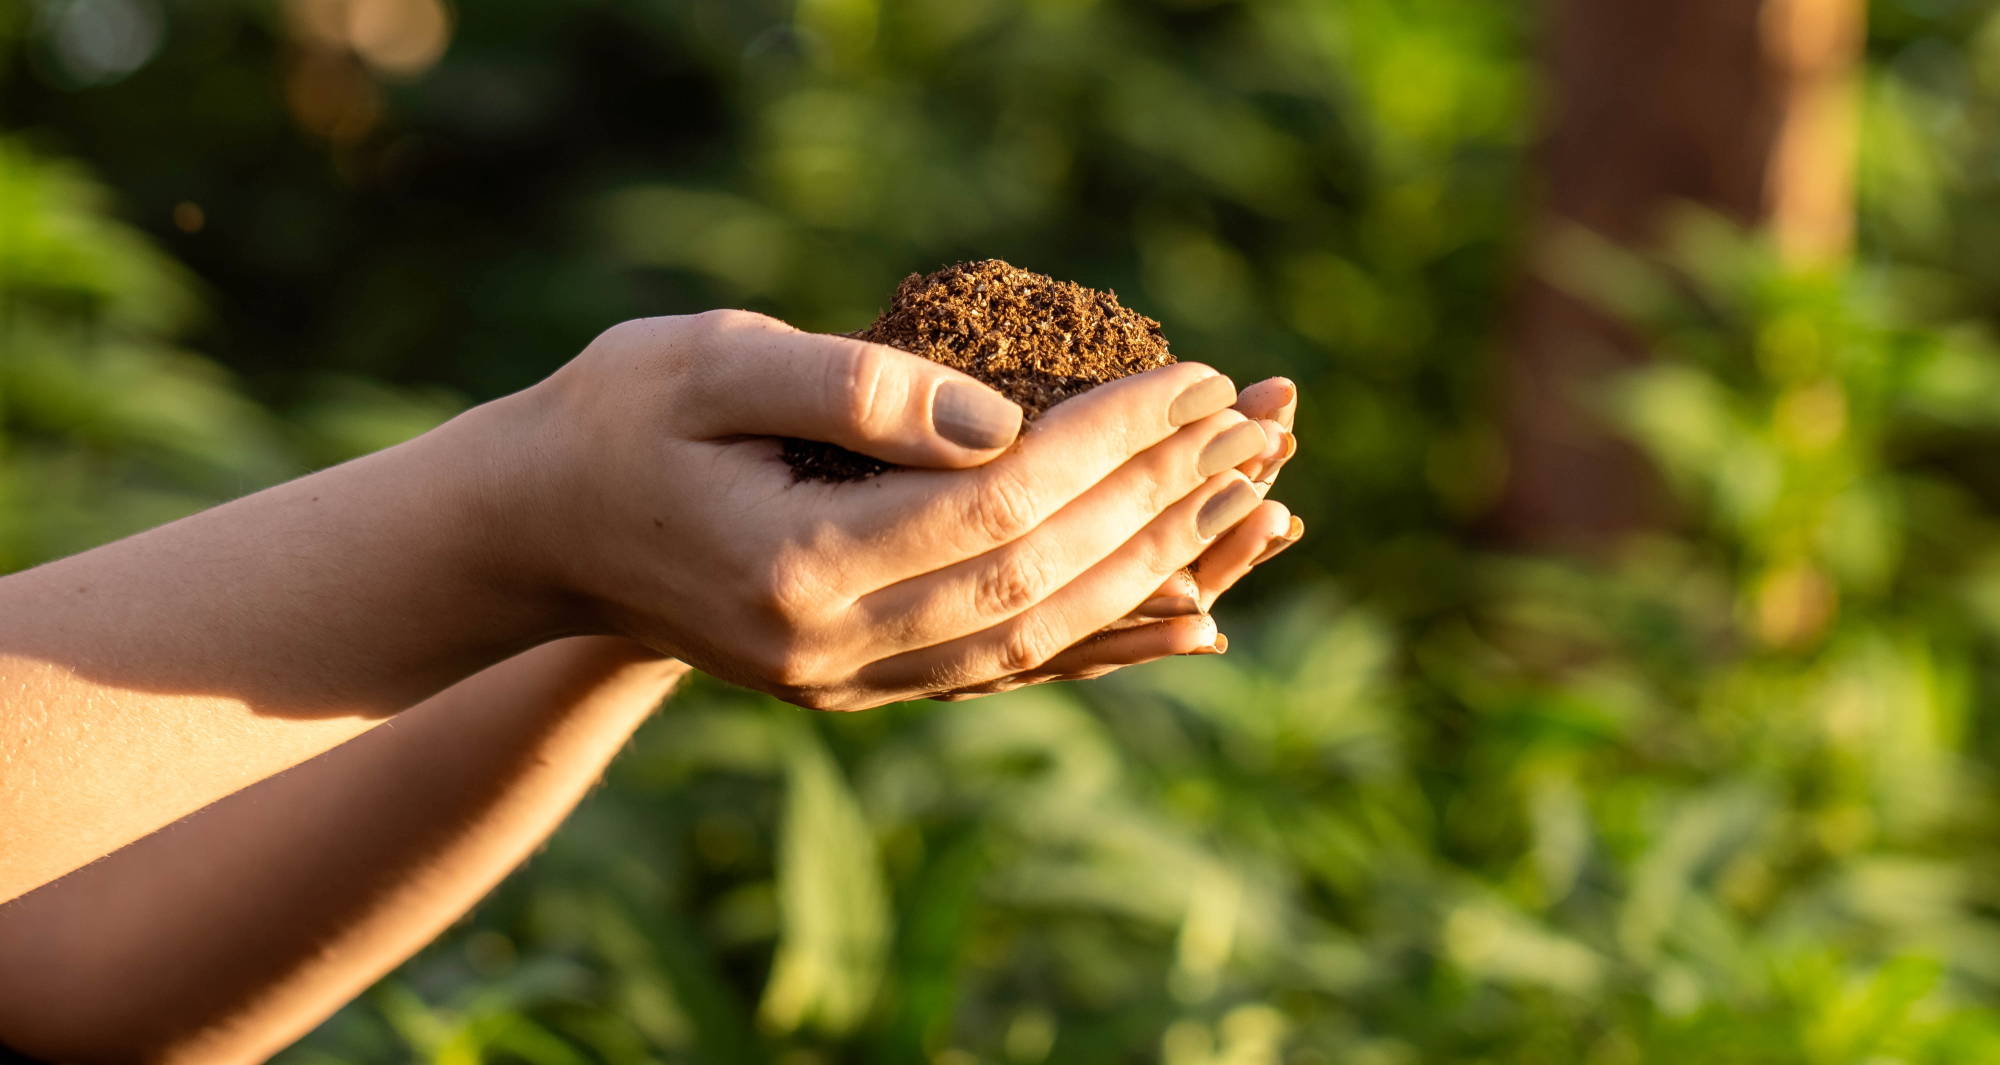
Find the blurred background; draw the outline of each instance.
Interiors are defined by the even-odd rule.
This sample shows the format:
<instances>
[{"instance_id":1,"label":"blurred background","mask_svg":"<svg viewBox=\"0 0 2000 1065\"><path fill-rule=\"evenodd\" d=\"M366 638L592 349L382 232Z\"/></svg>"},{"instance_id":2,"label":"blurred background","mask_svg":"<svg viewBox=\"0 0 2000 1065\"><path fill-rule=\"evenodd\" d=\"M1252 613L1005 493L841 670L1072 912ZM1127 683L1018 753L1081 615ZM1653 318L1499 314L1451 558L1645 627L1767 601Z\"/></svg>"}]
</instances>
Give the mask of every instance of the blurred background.
<instances>
[{"instance_id":1,"label":"blurred background","mask_svg":"<svg viewBox=\"0 0 2000 1065\"><path fill-rule=\"evenodd\" d=\"M671 701L552 844L460 926L282 1058L280 1062L933 1064L1963 1063L2000 1057L2000 372L2000 1L1984 0L1244 0L487 0L10 0L0 24L0 572L73 551L420 432L462 408L536 381L616 320L732 304L829 331L864 325L904 273L989 255L1103 288L1164 322L1175 350L1248 380L1283 372L1302 383L1301 450L1279 487L1311 531L1224 604L1231 653L966 704L817 717L705 681Z\"/></svg>"}]
</instances>

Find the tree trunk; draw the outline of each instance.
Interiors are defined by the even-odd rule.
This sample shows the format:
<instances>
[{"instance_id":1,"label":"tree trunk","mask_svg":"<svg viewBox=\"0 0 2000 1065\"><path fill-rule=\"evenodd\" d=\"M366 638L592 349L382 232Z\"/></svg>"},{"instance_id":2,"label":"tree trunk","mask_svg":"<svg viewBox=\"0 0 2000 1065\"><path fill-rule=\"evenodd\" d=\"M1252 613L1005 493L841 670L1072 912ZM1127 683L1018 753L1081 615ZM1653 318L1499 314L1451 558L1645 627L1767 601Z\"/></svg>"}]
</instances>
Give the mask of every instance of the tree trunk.
<instances>
[{"instance_id":1,"label":"tree trunk","mask_svg":"<svg viewBox=\"0 0 2000 1065\"><path fill-rule=\"evenodd\" d=\"M1784 253L1804 260L1839 257L1849 245L1854 143L1851 82L1863 35L1863 0L1555 0L1547 58L1547 135L1537 157L1542 185L1528 260L1566 226L1580 225L1629 248L1655 247L1670 209L1689 202L1768 231ZM1510 451L1508 483L1495 516L1502 538L1521 546L1593 551L1664 519L1664 505L1655 479L1639 455L1589 411L1583 393L1607 375L1646 355L1639 337L1537 277L1522 280L1509 326L1504 423Z\"/></svg>"}]
</instances>

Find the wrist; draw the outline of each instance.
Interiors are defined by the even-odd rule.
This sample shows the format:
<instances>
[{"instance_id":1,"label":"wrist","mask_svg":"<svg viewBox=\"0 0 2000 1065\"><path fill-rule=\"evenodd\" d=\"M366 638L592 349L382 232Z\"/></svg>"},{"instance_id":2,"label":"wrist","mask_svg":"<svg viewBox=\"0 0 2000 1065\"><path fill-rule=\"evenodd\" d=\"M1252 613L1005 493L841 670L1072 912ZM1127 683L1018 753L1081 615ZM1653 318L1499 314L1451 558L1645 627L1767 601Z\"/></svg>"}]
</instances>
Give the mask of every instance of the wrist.
<instances>
[{"instance_id":1,"label":"wrist","mask_svg":"<svg viewBox=\"0 0 2000 1065\"><path fill-rule=\"evenodd\" d=\"M450 457L432 465L449 482L439 486L444 514L453 527L456 556L469 579L523 610L535 644L562 637L604 633L588 600L568 574L559 547L567 538L555 522L566 514L566 505L554 495L563 478L556 469L549 429L552 418L544 395L533 388L474 407L434 431L434 445Z\"/></svg>"}]
</instances>

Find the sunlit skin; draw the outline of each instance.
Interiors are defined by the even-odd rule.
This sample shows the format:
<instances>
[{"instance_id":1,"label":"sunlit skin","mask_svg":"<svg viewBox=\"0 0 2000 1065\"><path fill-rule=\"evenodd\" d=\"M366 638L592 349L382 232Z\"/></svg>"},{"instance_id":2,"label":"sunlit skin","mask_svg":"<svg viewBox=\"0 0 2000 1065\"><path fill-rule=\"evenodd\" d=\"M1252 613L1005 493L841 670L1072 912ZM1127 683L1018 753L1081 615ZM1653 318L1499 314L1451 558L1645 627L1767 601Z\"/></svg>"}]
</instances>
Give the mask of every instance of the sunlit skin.
<instances>
[{"instance_id":1,"label":"sunlit skin","mask_svg":"<svg viewBox=\"0 0 2000 1065\"><path fill-rule=\"evenodd\" d=\"M0 899L30 894L0 908L0 1043L60 1061L255 1061L295 1038L462 913L548 833L689 664L806 706L850 710L928 694L972 695L1215 647L1209 603L1298 530L1281 504L1257 499L1289 453L1294 391L1288 382L1196 389L1216 371L1187 363L1105 386L1052 411L1011 446L969 451L936 433L930 403L943 383L977 384L913 356L733 312L621 325L540 386L479 408L417 440L0 583ZM795 484L775 455L774 435L814 436L920 469L847 485ZM1202 525L1203 506L1248 493Z\"/></svg>"}]
</instances>

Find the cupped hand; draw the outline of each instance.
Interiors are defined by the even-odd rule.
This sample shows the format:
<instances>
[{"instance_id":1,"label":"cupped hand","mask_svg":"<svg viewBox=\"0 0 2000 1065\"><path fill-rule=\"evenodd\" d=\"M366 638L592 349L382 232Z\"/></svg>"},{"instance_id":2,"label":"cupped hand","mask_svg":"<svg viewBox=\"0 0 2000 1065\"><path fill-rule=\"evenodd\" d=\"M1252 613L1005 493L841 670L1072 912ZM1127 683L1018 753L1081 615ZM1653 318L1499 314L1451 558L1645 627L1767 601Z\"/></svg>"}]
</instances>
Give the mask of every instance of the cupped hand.
<instances>
[{"instance_id":1,"label":"cupped hand","mask_svg":"<svg viewBox=\"0 0 2000 1065\"><path fill-rule=\"evenodd\" d=\"M525 466L521 521L505 538L522 574L572 604L569 628L623 634L716 675L812 708L851 709L979 685L1035 670L1129 611L1260 507L1258 488L1238 467L1269 452L1267 433L1229 405L1238 398L1229 380L1203 364L1181 363L1107 384L1052 409L1016 440L1020 409L966 375L887 347L805 332L745 311L628 322L607 332L555 376L512 399L521 446L496 460ZM781 436L819 439L911 467L850 484L799 482L777 456Z\"/></svg>"},{"instance_id":2,"label":"cupped hand","mask_svg":"<svg viewBox=\"0 0 2000 1065\"><path fill-rule=\"evenodd\" d=\"M1034 669L938 696L949 701L975 698L1038 683L1096 678L1126 667L1173 656L1223 653L1229 645L1209 612L1219 597L1253 569L1301 539L1305 526L1279 501L1266 500L1215 542L1188 568L1174 573L1140 607ZM1265 429L1266 448L1239 466L1261 496L1269 490L1282 467L1298 450L1293 432L1298 396L1297 386L1285 378L1271 378L1244 388L1233 408Z\"/></svg>"}]
</instances>

